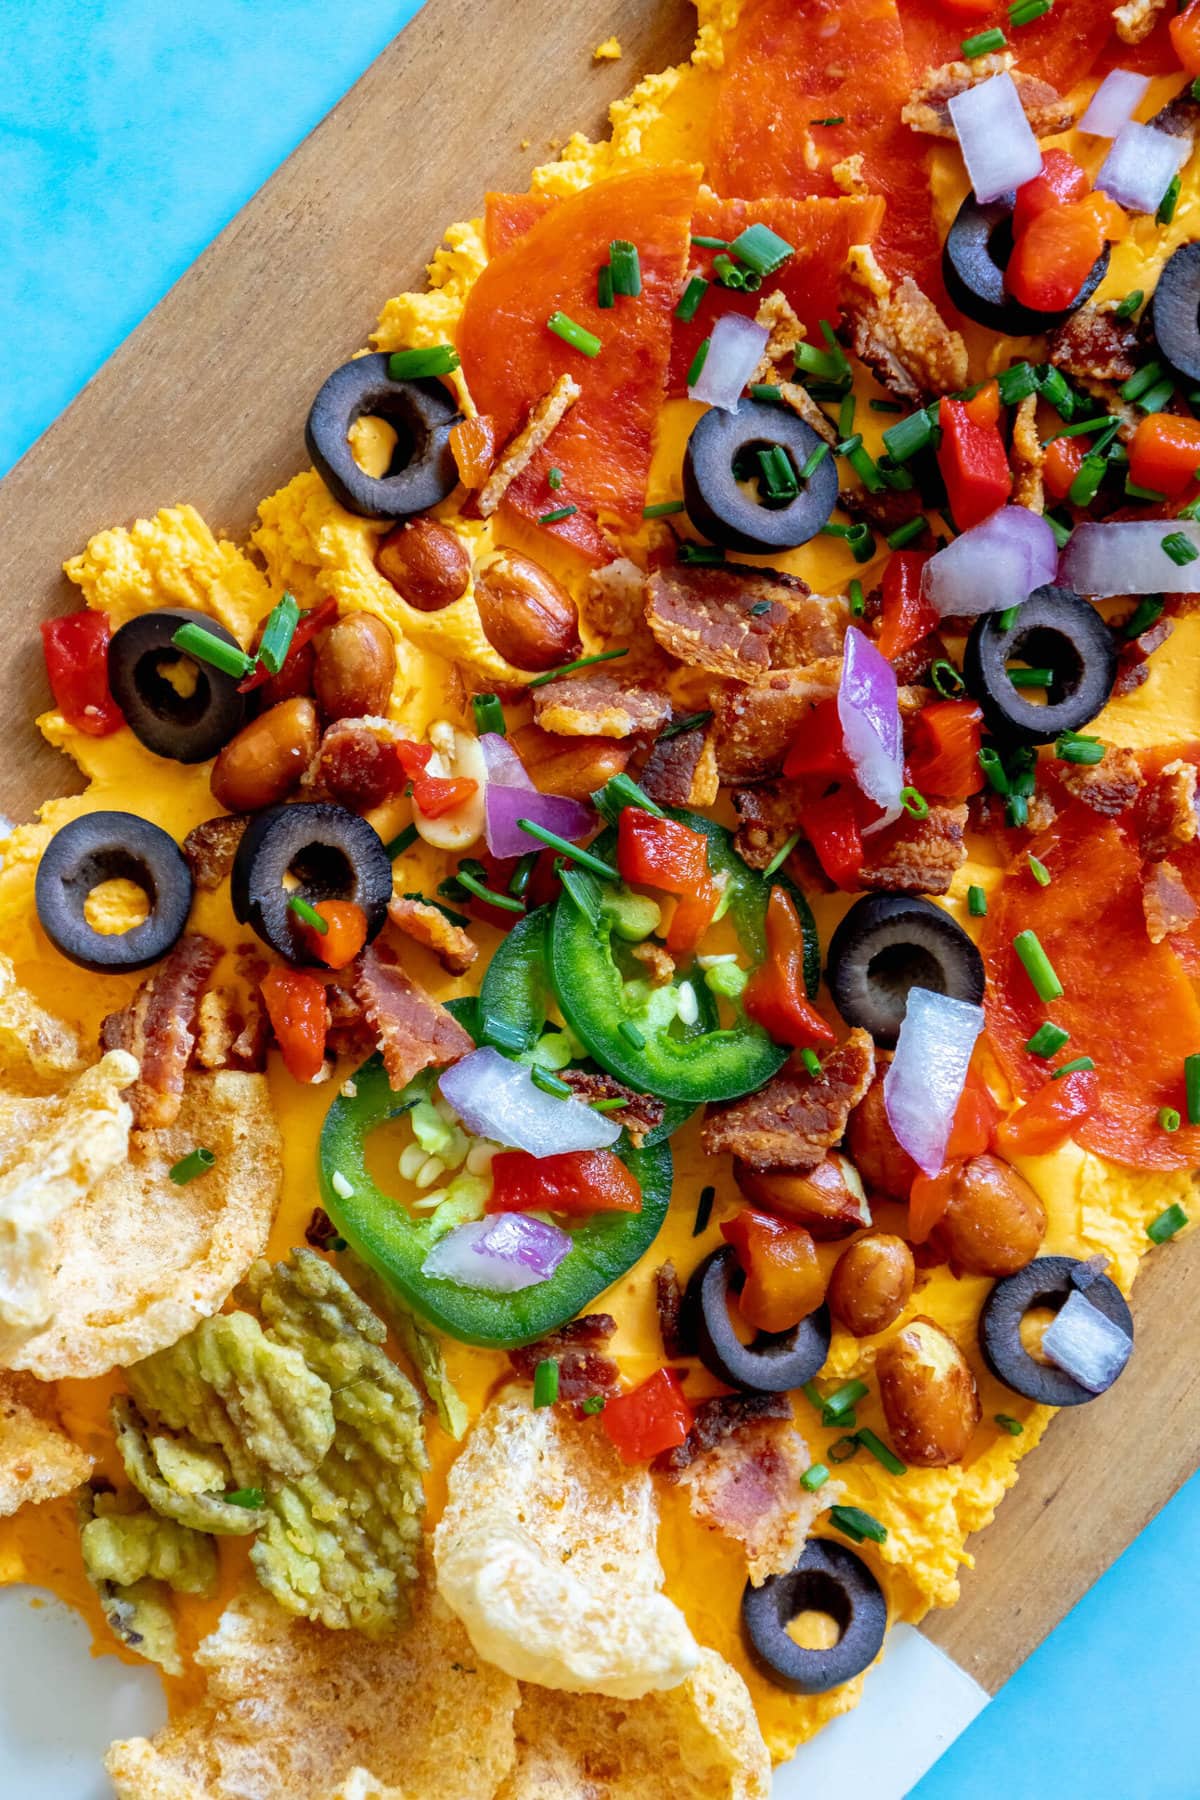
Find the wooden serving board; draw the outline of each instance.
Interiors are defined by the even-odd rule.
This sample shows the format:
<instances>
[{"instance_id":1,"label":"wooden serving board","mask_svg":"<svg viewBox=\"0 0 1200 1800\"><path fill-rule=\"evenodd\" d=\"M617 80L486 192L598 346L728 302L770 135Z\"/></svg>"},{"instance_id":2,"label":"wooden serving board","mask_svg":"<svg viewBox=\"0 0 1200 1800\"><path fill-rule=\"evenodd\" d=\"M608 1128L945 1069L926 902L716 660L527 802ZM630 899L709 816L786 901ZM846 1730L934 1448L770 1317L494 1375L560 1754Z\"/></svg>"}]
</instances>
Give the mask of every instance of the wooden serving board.
<instances>
[{"instance_id":1,"label":"wooden serving board","mask_svg":"<svg viewBox=\"0 0 1200 1800\"><path fill-rule=\"evenodd\" d=\"M423 269L448 222L477 212L485 188L524 189L529 172L576 129L603 134L607 106L644 73L686 58L693 40L694 12L683 0L428 0L420 13L185 275L0 486L0 583L8 655L0 673L8 749L0 770L0 811L19 819L67 784L66 765L35 733L33 715L48 703L36 624L75 603L58 567L98 529L189 499L219 533L243 537L260 501L302 465L304 408L330 368L364 342L384 297L423 284ZM990 1691L994 1692L1193 1471L1200 1437L1200 1316L1193 1293L1200 1266L1200 1236L1150 1256L1135 1294L1138 1352L1112 1397L1058 1418L976 1551L959 1607L929 1618L923 1629ZM621 61L592 64L593 47L615 31L625 49Z\"/></svg>"}]
</instances>

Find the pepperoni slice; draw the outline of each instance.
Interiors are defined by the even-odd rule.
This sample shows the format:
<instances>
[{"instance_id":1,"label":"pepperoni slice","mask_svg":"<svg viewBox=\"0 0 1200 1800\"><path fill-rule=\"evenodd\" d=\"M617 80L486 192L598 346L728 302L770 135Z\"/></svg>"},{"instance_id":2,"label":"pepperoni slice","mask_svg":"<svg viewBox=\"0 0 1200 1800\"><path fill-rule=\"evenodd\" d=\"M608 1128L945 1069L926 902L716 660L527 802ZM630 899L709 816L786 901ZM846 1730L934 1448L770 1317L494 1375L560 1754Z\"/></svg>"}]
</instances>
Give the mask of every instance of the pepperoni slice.
<instances>
[{"instance_id":1,"label":"pepperoni slice","mask_svg":"<svg viewBox=\"0 0 1200 1800\"><path fill-rule=\"evenodd\" d=\"M570 504L580 511L546 529L599 562L611 555L595 521L605 514L632 528L640 521L656 416L662 399L670 351L672 313L680 292L697 189L696 173L684 167L667 167L612 177L543 209L530 205L530 196L492 197L488 211L489 241L502 245L484 269L469 296L457 336L465 376L477 408L495 418L499 440L507 440L560 375L568 372L583 391L548 443L508 491L504 508L530 521ZM640 296L620 298L610 310L597 304L597 275L614 239L627 239L638 247L642 284ZM548 330L546 321L557 309L602 340L596 358L585 357ZM551 491L545 476L552 465L562 471L562 487Z\"/></svg>"},{"instance_id":2,"label":"pepperoni slice","mask_svg":"<svg viewBox=\"0 0 1200 1800\"><path fill-rule=\"evenodd\" d=\"M729 46L715 108L709 180L719 193L748 195L836 195L843 192L832 171L849 157L862 155L861 173L869 189L887 199L887 213L877 241L880 260L891 274L910 274L931 298L941 301L940 244L933 224L928 145L899 121L913 84L896 0L749 0ZM816 122L831 116L841 122L832 126Z\"/></svg>"},{"instance_id":3,"label":"pepperoni slice","mask_svg":"<svg viewBox=\"0 0 1200 1800\"><path fill-rule=\"evenodd\" d=\"M991 14L963 19L937 0L896 0L908 55L919 80L925 71L962 58L961 41L996 26L1004 30L1017 55L1021 72L1044 80L1063 93L1088 74L1107 45L1113 30L1112 0L1069 0L1069 4L1059 4L1032 24L1010 31L1007 5L999 3ZM1132 48L1122 44L1114 62L1124 67L1131 67Z\"/></svg>"},{"instance_id":4,"label":"pepperoni slice","mask_svg":"<svg viewBox=\"0 0 1200 1800\"><path fill-rule=\"evenodd\" d=\"M539 193L514 194L489 192L485 200L485 240L489 257L495 259L522 238L542 216L556 204L555 196Z\"/></svg>"},{"instance_id":5,"label":"pepperoni slice","mask_svg":"<svg viewBox=\"0 0 1200 1800\"><path fill-rule=\"evenodd\" d=\"M1079 1144L1116 1162L1141 1169L1173 1170L1200 1163L1200 1128L1186 1125L1168 1134L1156 1122L1164 1105L1184 1114L1184 1057L1200 1049L1200 1006L1177 957L1168 944L1152 945L1146 933L1141 896L1140 856L1115 825L1074 808L1030 846L1052 877L1045 888L1034 881L1025 855L1018 856L991 902L981 945L988 981L985 1003L989 1036L1003 1068L1019 1095L1028 1098L1046 1083L1049 1064L1024 1052L1025 1043L1048 1017L1071 1034L1059 1061L1086 1054L1096 1062L1101 1106L1074 1133ZM1063 998L1046 1004L1039 999L1011 944L1017 932L1033 930L1065 989Z\"/></svg>"},{"instance_id":6,"label":"pepperoni slice","mask_svg":"<svg viewBox=\"0 0 1200 1800\"><path fill-rule=\"evenodd\" d=\"M682 394L695 352L719 315L734 311L753 316L766 292L778 287L806 328L808 340L821 346L819 323L822 318L835 325L839 320L838 283L851 245L873 241L884 215L884 202L879 196L798 199L722 200L707 194L702 200L692 221L692 234L732 240L749 224L761 222L795 247L795 253L757 294L740 293L715 285L708 291L692 321L674 321L668 389L671 394ZM695 267L698 273L710 274L711 252L696 252Z\"/></svg>"}]
</instances>

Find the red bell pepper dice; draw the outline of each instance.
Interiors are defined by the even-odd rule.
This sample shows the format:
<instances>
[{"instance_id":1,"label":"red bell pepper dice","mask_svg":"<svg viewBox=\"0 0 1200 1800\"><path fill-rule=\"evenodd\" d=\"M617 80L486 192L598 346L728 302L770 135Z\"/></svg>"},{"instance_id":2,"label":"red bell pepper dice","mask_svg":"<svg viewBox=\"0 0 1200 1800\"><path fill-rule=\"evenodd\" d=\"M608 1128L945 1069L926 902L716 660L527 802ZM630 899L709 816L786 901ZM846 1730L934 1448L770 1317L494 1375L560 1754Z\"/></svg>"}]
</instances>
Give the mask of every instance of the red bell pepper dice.
<instances>
[{"instance_id":1,"label":"red bell pepper dice","mask_svg":"<svg viewBox=\"0 0 1200 1800\"><path fill-rule=\"evenodd\" d=\"M845 891L853 891L858 887L864 856L861 831L849 794L843 789L810 803L802 811L801 820L802 826L828 878Z\"/></svg>"},{"instance_id":2,"label":"red bell pepper dice","mask_svg":"<svg viewBox=\"0 0 1200 1800\"><path fill-rule=\"evenodd\" d=\"M695 1418L673 1370L661 1368L629 1392L608 1399L606 1406L598 1416L600 1424L624 1461L629 1463L644 1462L685 1442Z\"/></svg>"},{"instance_id":3,"label":"red bell pepper dice","mask_svg":"<svg viewBox=\"0 0 1200 1800\"><path fill-rule=\"evenodd\" d=\"M635 1176L611 1150L559 1153L539 1158L521 1150L497 1153L491 1163L492 1191L485 1208L489 1212L545 1210L569 1216L585 1217L600 1212L641 1212L643 1198Z\"/></svg>"},{"instance_id":4,"label":"red bell pepper dice","mask_svg":"<svg viewBox=\"0 0 1200 1800\"><path fill-rule=\"evenodd\" d=\"M973 700L948 700L934 702L922 709L912 724L907 769L909 782L924 796L960 801L979 791L985 784L978 758L982 739L982 711Z\"/></svg>"},{"instance_id":5,"label":"red bell pepper dice","mask_svg":"<svg viewBox=\"0 0 1200 1800\"><path fill-rule=\"evenodd\" d=\"M1200 466L1200 420L1163 413L1151 413L1140 420L1129 448L1129 478L1136 485L1159 492L1170 498L1176 498L1195 488L1197 470Z\"/></svg>"},{"instance_id":6,"label":"red bell pepper dice","mask_svg":"<svg viewBox=\"0 0 1200 1800\"><path fill-rule=\"evenodd\" d=\"M942 438L936 454L954 521L964 531L991 515L1010 498L1012 477L998 423L980 423L967 403L945 397L940 401L939 416Z\"/></svg>"},{"instance_id":7,"label":"red bell pepper dice","mask_svg":"<svg viewBox=\"0 0 1200 1800\"><path fill-rule=\"evenodd\" d=\"M807 999L804 969L804 935L796 907L784 888L776 886L769 893L766 917L767 957L752 974L743 992L743 1010L777 1042L803 1049L835 1043L834 1032Z\"/></svg>"},{"instance_id":8,"label":"red bell pepper dice","mask_svg":"<svg viewBox=\"0 0 1200 1800\"><path fill-rule=\"evenodd\" d=\"M619 815L617 865L625 882L642 884L676 895L692 894L709 881L707 841L703 835L674 820L658 817L639 807L624 807Z\"/></svg>"},{"instance_id":9,"label":"red bell pepper dice","mask_svg":"<svg viewBox=\"0 0 1200 1800\"><path fill-rule=\"evenodd\" d=\"M125 722L110 691L107 670L107 653L111 632L107 614L89 609L42 622L41 629L48 678L55 703L70 726L94 738L109 735Z\"/></svg>"},{"instance_id":10,"label":"red bell pepper dice","mask_svg":"<svg viewBox=\"0 0 1200 1800\"><path fill-rule=\"evenodd\" d=\"M321 1071L330 1016L323 984L313 975L301 970L278 966L271 969L260 984L269 1019L289 1073L299 1082L308 1083Z\"/></svg>"},{"instance_id":11,"label":"red bell pepper dice","mask_svg":"<svg viewBox=\"0 0 1200 1800\"><path fill-rule=\"evenodd\" d=\"M930 553L901 550L893 553L884 571L882 583L882 610L878 647L882 655L892 661L911 648L937 627L940 615L921 594L921 577Z\"/></svg>"},{"instance_id":12,"label":"red bell pepper dice","mask_svg":"<svg viewBox=\"0 0 1200 1800\"><path fill-rule=\"evenodd\" d=\"M1012 221L1013 237L1017 238L1037 216L1050 208L1079 201L1087 195L1090 184L1087 173L1075 159L1062 149L1055 147L1043 151L1041 172L1017 189Z\"/></svg>"},{"instance_id":13,"label":"red bell pepper dice","mask_svg":"<svg viewBox=\"0 0 1200 1800\"><path fill-rule=\"evenodd\" d=\"M1046 1154L1058 1148L1072 1136L1076 1126L1096 1111L1099 1103L1099 1088L1095 1072L1078 1071L1058 1079L1051 1079L1020 1109L999 1123L994 1134L994 1143L999 1154L1006 1157Z\"/></svg>"}]
</instances>

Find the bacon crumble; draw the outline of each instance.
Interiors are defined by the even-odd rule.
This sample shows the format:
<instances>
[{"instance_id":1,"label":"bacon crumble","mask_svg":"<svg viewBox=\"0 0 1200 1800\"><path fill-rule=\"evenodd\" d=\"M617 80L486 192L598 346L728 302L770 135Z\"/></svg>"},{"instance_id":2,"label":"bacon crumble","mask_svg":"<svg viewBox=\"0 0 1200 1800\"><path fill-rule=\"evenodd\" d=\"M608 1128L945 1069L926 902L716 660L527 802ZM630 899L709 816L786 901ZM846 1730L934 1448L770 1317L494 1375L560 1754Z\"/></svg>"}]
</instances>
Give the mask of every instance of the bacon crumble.
<instances>
[{"instance_id":1,"label":"bacon crumble","mask_svg":"<svg viewBox=\"0 0 1200 1800\"><path fill-rule=\"evenodd\" d=\"M780 1167L803 1173L815 1167L843 1135L849 1114L868 1090L876 1067L871 1035L858 1027L823 1061L820 1076L814 1079L803 1067L788 1066L756 1093L709 1109L700 1139L706 1156L728 1152L758 1172Z\"/></svg>"},{"instance_id":2,"label":"bacon crumble","mask_svg":"<svg viewBox=\"0 0 1200 1800\"><path fill-rule=\"evenodd\" d=\"M194 1051L201 998L223 954L220 945L198 933L186 933L125 1008L104 1018L99 1039L103 1050L125 1049L139 1061L140 1073L130 1092L134 1128L143 1131L173 1124L182 1106L185 1074Z\"/></svg>"},{"instance_id":3,"label":"bacon crumble","mask_svg":"<svg viewBox=\"0 0 1200 1800\"><path fill-rule=\"evenodd\" d=\"M378 949L370 945L362 951L353 966L352 992L361 1005L366 1024L376 1037L392 1090L400 1090L425 1067L446 1065L471 1052L476 1047L468 1032L436 1001L415 984L399 965L386 959Z\"/></svg>"}]
</instances>

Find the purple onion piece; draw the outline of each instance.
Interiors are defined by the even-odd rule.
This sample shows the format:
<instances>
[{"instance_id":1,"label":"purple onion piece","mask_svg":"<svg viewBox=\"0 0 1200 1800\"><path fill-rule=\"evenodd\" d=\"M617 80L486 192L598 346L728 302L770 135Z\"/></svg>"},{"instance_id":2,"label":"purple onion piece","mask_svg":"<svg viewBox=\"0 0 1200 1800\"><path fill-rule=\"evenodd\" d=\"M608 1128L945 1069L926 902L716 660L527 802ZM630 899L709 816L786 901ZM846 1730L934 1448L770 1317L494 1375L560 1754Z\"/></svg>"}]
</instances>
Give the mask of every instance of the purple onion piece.
<instances>
[{"instance_id":1,"label":"purple onion piece","mask_svg":"<svg viewBox=\"0 0 1200 1800\"><path fill-rule=\"evenodd\" d=\"M1034 178L1042 170L1042 153L1030 126L1011 75L1005 71L963 91L949 100L949 111L977 200L985 205Z\"/></svg>"},{"instance_id":2,"label":"purple onion piece","mask_svg":"<svg viewBox=\"0 0 1200 1800\"><path fill-rule=\"evenodd\" d=\"M1163 521L1084 522L1077 526L1065 547L1059 563L1058 581L1079 593L1096 597L1167 592L1200 592L1200 557L1177 564L1162 548L1164 538L1178 534L1200 553L1200 524L1175 519Z\"/></svg>"},{"instance_id":3,"label":"purple onion piece","mask_svg":"<svg viewBox=\"0 0 1200 1800\"><path fill-rule=\"evenodd\" d=\"M1151 126L1130 121L1121 128L1095 180L1095 186L1129 211L1154 214L1190 149L1191 139L1171 136Z\"/></svg>"},{"instance_id":4,"label":"purple onion piece","mask_svg":"<svg viewBox=\"0 0 1200 1800\"><path fill-rule=\"evenodd\" d=\"M537 841L519 827L517 820L526 818L559 836L574 842L590 834L595 827L595 815L591 808L567 798L489 782L485 798L485 832L488 851L498 858L519 857L539 848Z\"/></svg>"},{"instance_id":5,"label":"purple onion piece","mask_svg":"<svg viewBox=\"0 0 1200 1800\"><path fill-rule=\"evenodd\" d=\"M852 625L846 634L837 703L845 747L854 767L855 779L865 795L894 818L897 814L904 781L902 731L898 706L898 688L895 670L870 639Z\"/></svg>"},{"instance_id":6,"label":"purple onion piece","mask_svg":"<svg viewBox=\"0 0 1200 1800\"><path fill-rule=\"evenodd\" d=\"M1115 138L1129 120L1149 87L1149 76L1118 68L1110 71L1096 90L1077 128L1097 137Z\"/></svg>"},{"instance_id":7,"label":"purple onion piece","mask_svg":"<svg viewBox=\"0 0 1200 1800\"><path fill-rule=\"evenodd\" d=\"M1043 1335L1041 1349L1048 1360L1094 1394L1103 1393L1113 1384L1126 1366L1133 1349L1133 1339L1087 1299L1084 1293L1075 1290L1068 1298Z\"/></svg>"},{"instance_id":8,"label":"purple onion piece","mask_svg":"<svg viewBox=\"0 0 1200 1800\"><path fill-rule=\"evenodd\" d=\"M528 1066L509 1059L488 1045L462 1058L439 1075L439 1090L470 1132L509 1147L524 1150L537 1157L610 1147L620 1137L620 1129L612 1120L577 1099L548 1094L534 1084Z\"/></svg>"},{"instance_id":9,"label":"purple onion piece","mask_svg":"<svg viewBox=\"0 0 1200 1800\"><path fill-rule=\"evenodd\" d=\"M507 737L498 733L483 733L478 740L484 761L489 784L532 791L535 785L529 776L515 748Z\"/></svg>"},{"instance_id":10,"label":"purple onion piece","mask_svg":"<svg viewBox=\"0 0 1200 1800\"><path fill-rule=\"evenodd\" d=\"M894 1057L883 1080L886 1113L898 1141L927 1176L939 1174L976 1041L985 1024L982 1007L914 986L910 991Z\"/></svg>"},{"instance_id":11,"label":"purple onion piece","mask_svg":"<svg viewBox=\"0 0 1200 1800\"><path fill-rule=\"evenodd\" d=\"M555 1226L525 1213L499 1213L455 1227L437 1242L421 1266L424 1276L448 1280L459 1286L495 1293L515 1292L541 1283L551 1278L572 1248L572 1237Z\"/></svg>"},{"instance_id":12,"label":"purple onion piece","mask_svg":"<svg viewBox=\"0 0 1200 1800\"><path fill-rule=\"evenodd\" d=\"M922 592L941 616L976 616L1021 604L1035 588L1055 581L1059 559L1053 531L1044 518L1020 506L1007 504L975 527L966 531L930 559L922 575Z\"/></svg>"},{"instance_id":13,"label":"purple onion piece","mask_svg":"<svg viewBox=\"0 0 1200 1800\"><path fill-rule=\"evenodd\" d=\"M769 337L768 330L740 313L728 313L718 319L711 332L707 354L699 378L688 390L690 398L725 410L734 411L762 355Z\"/></svg>"}]
</instances>

